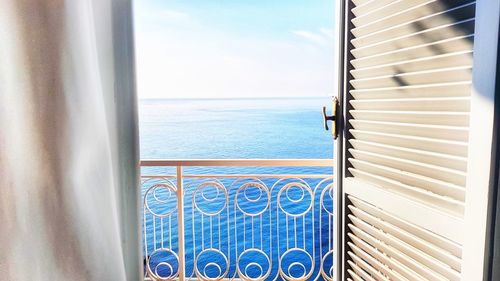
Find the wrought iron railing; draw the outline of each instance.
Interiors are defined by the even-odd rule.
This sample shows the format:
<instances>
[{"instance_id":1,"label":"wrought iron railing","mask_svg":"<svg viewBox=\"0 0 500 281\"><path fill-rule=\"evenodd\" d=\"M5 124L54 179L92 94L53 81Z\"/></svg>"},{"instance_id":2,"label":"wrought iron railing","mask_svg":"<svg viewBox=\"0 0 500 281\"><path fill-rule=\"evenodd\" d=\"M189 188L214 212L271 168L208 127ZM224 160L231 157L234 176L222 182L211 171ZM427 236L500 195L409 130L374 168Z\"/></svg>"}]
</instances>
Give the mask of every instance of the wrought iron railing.
<instances>
[{"instance_id":1,"label":"wrought iron railing","mask_svg":"<svg viewBox=\"0 0 500 281\"><path fill-rule=\"evenodd\" d=\"M214 281L225 279L264 280L333 280L333 193L332 160L308 160L141 160L142 174L144 261L146 276L154 280L195 279Z\"/></svg>"}]
</instances>

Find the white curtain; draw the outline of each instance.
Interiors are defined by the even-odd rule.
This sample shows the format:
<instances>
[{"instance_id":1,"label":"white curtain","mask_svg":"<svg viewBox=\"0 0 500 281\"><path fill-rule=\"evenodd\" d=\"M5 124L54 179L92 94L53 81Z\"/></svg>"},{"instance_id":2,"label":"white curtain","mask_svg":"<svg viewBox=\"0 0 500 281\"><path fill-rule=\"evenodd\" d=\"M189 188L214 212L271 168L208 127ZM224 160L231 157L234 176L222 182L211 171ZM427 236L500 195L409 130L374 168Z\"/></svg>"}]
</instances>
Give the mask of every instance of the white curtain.
<instances>
[{"instance_id":1,"label":"white curtain","mask_svg":"<svg viewBox=\"0 0 500 281\"><path fill-rule=\"evenodd\" d=\"M142 273L142 263L140 246L137 127L131 7L131 0L0 0L0 281L24 280L48 281L67 280L92 280L101 281L140 280Z\"/></svg>"}]
</instances>

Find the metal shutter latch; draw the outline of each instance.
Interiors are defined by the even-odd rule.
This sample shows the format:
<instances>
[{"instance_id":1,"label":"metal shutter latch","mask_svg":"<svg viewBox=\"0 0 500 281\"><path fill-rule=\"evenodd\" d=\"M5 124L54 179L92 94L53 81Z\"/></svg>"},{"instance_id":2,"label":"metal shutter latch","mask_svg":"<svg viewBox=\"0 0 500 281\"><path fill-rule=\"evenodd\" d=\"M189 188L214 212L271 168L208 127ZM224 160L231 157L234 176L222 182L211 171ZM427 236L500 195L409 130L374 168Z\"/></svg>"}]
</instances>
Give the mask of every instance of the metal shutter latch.
<instances>
[{"instance_id":1,"label":"metal shutter latch","mask_svg":"<svg viewBox=\"0 0 500 281\"><path fill-rule=\"evenodd\" d=\"M329 131L328 121L332 121L332 134L334 139L337 139L338 134L337 127L338 129L337 122L337 109L339 105L339 102L337 97L333 97L332 100L332 115L330 116L329 117L326 113L326 108L327 107L323 106L322 110L324 126L325 130Z\"/></svg>"}]
</instances>

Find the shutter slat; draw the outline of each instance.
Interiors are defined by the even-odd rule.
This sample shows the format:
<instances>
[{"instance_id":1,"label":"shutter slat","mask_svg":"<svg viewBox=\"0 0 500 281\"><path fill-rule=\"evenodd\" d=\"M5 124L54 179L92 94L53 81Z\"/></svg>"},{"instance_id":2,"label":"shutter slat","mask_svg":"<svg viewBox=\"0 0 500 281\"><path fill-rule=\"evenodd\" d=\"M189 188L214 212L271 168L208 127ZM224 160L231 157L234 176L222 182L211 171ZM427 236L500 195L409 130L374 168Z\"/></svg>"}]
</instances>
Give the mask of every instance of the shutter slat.
<instances>
[{"instance_id":1,"label":"shutter slat","mask_svg":"<svg viewBox=\"0 0 500 281\"><path fill-rule=\"evenodd\" d=\"M471 81L461 81L459 82L445 83L425 84L402 86L380 88L358 89L350 90L350 94L356 99L365 99L388 98L394 98L441 97L448 97L455 96L457 97L470 96L471 89Z\"/></svg>"},{"instance_id":2,"label":"shutter slat","mask_svg":"<svg viewBox=\"0 0 500 281\"><path fill-rule=\"evenodd\" d=\"M427 70L431 70L437 68L448 68L464 66L472 66L472 51L463 51L457 52L433 56L417 58L412 60L398 61L387 64L377 64L379 65L363 68L357 68L351 72L354 78L358 79L374 77L385 75L395 75L399 73L415 72Z\"/></svg>"},{"instance_id":3,"label":"shutter slat","mask_svg":"<svg viewBox=\"0 0 500 281\"><path fill-rule=\"evenodd\" d=\"M350 110L349 113L355 118L359 120L379 121L383 121L407 123L414 123L435 125L458 126L468 126L469 115L468 113L454 112L434 112L430 111L426 112L422 111L387 111L365 110Z\"/></svg>"},{"instance_id":4,"label":"shutter slat","mask_svg":"<svg viewBox=\"0 0 500 281\"><path fill-rule=\"evenodd\" d=\"M353 214L348 216L349 220L352 224L348 224L349 230L355 235L361 238L370 238L370 241L378 240L401 252L406 256L420 263L422 267L426 267L446 276L449 278L457 275L456 274L461 268L461 264L460 259L433 244L394 226L355 207L349 205L349 209Z\"/></svg>"},{"instance_id":5,"label":"shutter slat","mask_svg":"<svg viewBox=\"0 0 500 281\"><path fill-rule=\"evenodd\" d=\"M457 257L461 257L462 253L461 245L422 228L405 221L399 218L361 200L352 196L348 196L351 202L354 207L379 219L404 231L410 235L407 237L417 237L428 242L433 245L446 251ZM391 233L400 239L423 250L428 251L428 247L423 244L413 244L419 242L416 240L405 240L404 236L397 236L398 233Z\"/></svg>"},{"instance_id":6,"label":"shutter slat","mask_svg":"<svg viewBox=\"0 0 500 281\"><path fill-rule=\"evenodd\" d=\"M469 113L457 112L421 111L394 111L372 110L350 110L349 113L355 118L359 120L382 121L425 124L452 126L469 126Z\"/></svg>"},{"instance_id":7,"label":"shutter slat","mask_svg":"<svg viewBox=\"0 0 500 281\"><path fill-rule=\"evenodd\" d=\"M348 263L352 270L348 270L350 271L357 275L362 277L365 280L371 281L375 281L375 279L371 277L371 275L370 274L355 263L350 260L349 259Z\"/></svg>"},{"instance_id":8,"label":"shutter slat","mask_svg":"<svg viewBox=\"0 0 500 281\"><path fill-rule=\"evenodd\" d=\"M376 248L380 249L385 253L397 259L414 271L427 278L433 278L440 279L440 275L445 276L450 279L459 280L459 273L456 271L461 269L460 260L441 250L430 244L427 244L428 248L441 258L441 260L431 256L409 244L406 243L368 224L359 221L360 229L352 224L348 224L351 236L357 237ZM440 274L434 274L430 271L425 269L425 267L431 268ZM353 221L357 218L352 217ZM451 267L455 266L456 270Z\"/></svg>"},{"instance_id":9,"label":"shutter slat","mask_svg":"<svg viewBox=\"0 0 500 281\"><path fill-rule=\"evenodd\" d=\"M361 6L367 4L372 1L375 1L373 0L352 0L352 4L353 3L357 6ZM390 0L392 1L394 0Z\"/></svg>"},{"instance_id":10,"label":"shutter slat","mask_svg":"<svg viewBox=\"0 0 500 281\"><path fill-rule=\"evenodd\" d=\"M468 127L449 126L431 125L407 123L383 122L351 119L349 122L354 129L364 131L372 131L381 133L400 134L411 136L424 137L447 140L466 142L468 139Z\"/></svg>"},{"instance_id":11,"label":"shutter slat","mask_svg":"<svg viewBox=\"0 0 500 281\"><path fill-rule=\"evenodd\" d=\"M397 1L392 1L385 5L382 5L371 10L367 13L357 15L351 22L356 26L360 26L368 24L373 22L381 18L385 18L401 11L402 10L406 10L415 6L428 2L428 0L395 0Z\"/></svg>"},{"instance_id":12,"label":"shutter slat","mask_svg":"<svg viewBox=\"0 0 500 281\"><path fill-rule=\"evenodd\" d=\"M347 234L351 239L352 243L365 252L390 268L390 272L396 272L408 280L415 281L426 281L424 278L418 275L399 262L399 260L389 258L385 255L378 251L370 245L364 241L351 234ZM391 278L396 278L395 276Z\"/></svg>"},{"instance_id":13,"label":"shutter slat","mask_svg":"<svg viewBox=\"0 0 500 281\"><path fill-rule=\"evenodd\" d=\"M467 157L467 151L464 151L464 148L467 149L467 143L461 142L438 139L403 135L399 134L391 134L367 131L355 130L349 130L350 133L357 139L366 141L375 142L387 145L391 145L431 152L446 154L462 157Z\"/></svg>"},{"instance_id":14,"label":"shutter slat","mask_svg":"<svg viewBox=\"0 0 500 281\"><path fill-rule=\"evenodd\" d=\"M434 165L430 165L414 161L408 160L402 158L392 157L380 154L354 149L349 149L349 153L357 159L373 163L377 163L384 166L402 170L421 175L430 177L461 186L465 186L465 173L457 170L443 168Z\"/></svg>"},{"instance_id":15,"label":"shutter slat","mask_svg":"<svg viewBox=\"0 0 500 281\"><path fill-rule=\"evenodd\" d=\"M428 278L432 276L439 277L435 274L428 274L424 273L423 268L431 268L440 275L445 276L450 279L455 279L459 278L460 260L438 248L431 244L424 245L439 257L438 258L431 256L425 252L417 248L413 245L403 241L368 223L352 215L349 219L353 224L348 225L351 235L355 236L369 243L382 250L390 256L392 255L406 265L424 275ZM419 242L426 243L421 241Z\"/></svg>"},{"instance_id":16,"label":"shutter slat","mask_svg":"<svg viewBox=\"0 0 500 281\"><path fill-rule=\"evenodd\" d=\"M376 281L360 269L357 269L365 275L362 275L350 269L347 270L348 273L353 279L348 278L348 280L363 281L367 280L370 281ZM351 267L357 267L355 264L351 262ZM363 277L360 277L361 276Z\"/></svg>"},{"instance_id":17,"label":"shutter slat","mask_svg":"<svg viewBox=\"0 0 500 281\"><path fill-rule=\"evenodd\" d=\"M350 103L354 109L359 110L404 110L417 111L421 110L430 111L446 111L459 112L461 111L468 112L470 107L470 97L446 97L444 98L418 98L396 99L377 99L351 100Z\"/></svg>"},{"instance_id":18,"label":"shutter slat","mask_svg":"<svg viewBox=\"0 0 500 281\"><path fill-rule=\"evenodd\" d=\"M360 58L388 52L432 43L437 41L449 39L473 34L472 29L475 19L473 18L450 24L436 27L397 37L391 38L387 40L367 45L357 44L359 46L349 52L356 58ZM467 47L471 48L471 42L467 40L462 40L463 47Z\"/></svg>"},{"instance_id":19,"label":"shutter slat","mask_svg":"<svg viewBox=\"0 0 500 281\"><path fill-rule=\"evenodd\" d=\"M360 248L370 253L376 252L372 255L376 255L380 260L388 265L409 280L421 280L426 281L431 280L433 281L458 280L453 276L451 271L448 275L452 278L447 278L429 270L418 270L419 264L413 260L395 250L388 247L384 247L384 244L380 243L376 243L371 244L351 233L347 235L353 243ZM375 248L374 244L379 246Z\"/></svg>"},{"instance_id":20,"label":"shutter slat","mask_svg":"<svg viewBox=\"0 0 500 281\"><path fill-rule=\"evenodd\" d=\"M403 147L391 145L386 145L375 142L365 141L356 139L349 140L353 148L363 151L382 154L388 156L411 160L422 163L444 167L450 169L466 172L467 166L467 157L458 157L440 153L423 151L416 149L410 149Z\"/></svg>"},{"instance_id":21,"label":"shutter slat","mask_svg":"<svg viewBox=\"0 0 500 281\"><path fill-rule=\"evenodd\" d=\"M366 56L351 60L351 64L357 68L363 68L392 63L439 55L462 52L472 52L472 45L470 42L474 37L473 33L468 35L455 37L424 44L413 46L406 48L398 48L398 49Z\"/></svg>"},{"instance_id":22,"label":"shutter slat","mask_svg":"<svg viewBox=\"0 0 500 281\"><path fill-rule=\"evenodd\" d=\"M359 5L358 5L352 9L353 14L357 16L360 16L369 12L377 9L388 4L389 4L395 0L371 0Z\"/></svg>"},{"instance_id":23,"label":"shutter slat","mask_svg":"<svg viewBox=\"0 0 500 281\"><path fill-rule=\"evenodd\" d=\"M424 176L408 172L361 160L358 159L350 158L349 161L356 169L387 178L392 179L396 181L441 195L450 197L463 202L465 198L465 188L461 186L452 184L447 182Z\"/></svg>"},{"instance_id":24,"label":"shutter slat","mask_svg":"<svg viewBox=\"0 0 500 281\"><path fill-rule=\"evenodd\" d=\"M389 281L389 279L380 273L378 269L371 265L368 260L365 259L361 257L359 257L354 253L350 251L346 252L351 258L360 268L376 278L376 280Z\"/></svg>"},{"instance_id":25,"label":"shutter slat","mask_svg":"<svg viewBox=\"0 0 500 281\"><path fill-rule=\"evenodd\" d=\"M406 85L445 82L459 82L464 80L470 78L472 66L462 66L460 67L446 68L404 73L366 78L356 79L350 80L350 84L359 89L404 86Z\"/></svg>"},{"instance_id":26,"label":"shutter slat","mask_svg":"<svg viewBox=\"0 0 500 281\"><path fill-rule=\"evenodd\" d=\"M351 29L351 33L356 37L360 37L386 29L392 26L396 26L413 21L417 20L423 17L448 11L449 8L458 7L465 4L473 2L474 1L460 0L456 0L454 5L451 7L444 7L441 0L433 0L423 4L415 6L405 10L399 11L390 15L382 17L379 17L375 20L367 22L360 20L353 19L352 21L355 25L355 28ZM425 28L425 25L419 25L420 29ZM441 15L441 17L447 17L442 15Z\"/></svg>"},{"instance_id":27,"label":"shutter slat","mask_svg":"<svg viewBox=\"0 0 500 281\"><path fill-rule=\"evenodd\" d=\"M447 213L458 217L463 215L464 207L464 203L450 198L442 196L417 188L386 178L352 168L349 168L349 172L359 179L363 179L368 181L385 189L404 196L409 196L419 202L430 205Z\"/></svg>"},{"instance_id":28,"label":"shutter slat","mask_svg":"<svg viewBox=\"0 0 500 281\"><path fill-rule=\"evenodd\" d=\"M358 247L354 244L348 241L348 245L354 254L359 257L366 261L367 261L368 264L381 273L389 277L389 280L407 280L409 279L405 278L397 272L392 270L386 265L377 259L366 252L365 250Z\"/></svg>"},{"instance_id":29,"label":"shutter slat","mask_svg":"<svg viewBox=\"0 0 500 281\"><path fill-rule=\"evenodd\" d=\"M415 32L415 26L421 26L427 29L454 23L453 22L465 20L474 17L475 11L474 7L476 2L471 3L467 3L444 11L440 11L437 13L426 15L414 20L410 20L406 19L403 23L394 25L394 24L389 25L384 29L373 31L373 26L368 26L366 27L372 29L372 31L363 36L357 36L350 42L356 47L372 44ZM362 34L362 27L354 31ZM376 1L380 3L384 1Z\"/></svg>"}]
</instances>

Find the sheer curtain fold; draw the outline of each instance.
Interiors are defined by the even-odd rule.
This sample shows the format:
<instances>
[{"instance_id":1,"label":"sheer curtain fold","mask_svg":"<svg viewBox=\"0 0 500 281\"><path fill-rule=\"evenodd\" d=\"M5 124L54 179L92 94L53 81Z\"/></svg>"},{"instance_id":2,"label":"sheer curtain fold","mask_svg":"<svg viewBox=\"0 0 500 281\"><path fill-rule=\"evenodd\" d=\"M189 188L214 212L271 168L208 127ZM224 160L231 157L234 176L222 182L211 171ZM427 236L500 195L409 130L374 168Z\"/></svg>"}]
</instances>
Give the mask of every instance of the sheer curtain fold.
<instances>
[{"instance_id":1,"label":"sheer curtain fold","mask_svg":"<svg viewBox=\"0 0 500 281\"><path fill-rule=\"evenodd\" d=\"M138 150L131 5L131 0L0 0L0 280L12 281L17 280L140 280L142 268L139 234Z\"/></svg>"}]
</instances>

